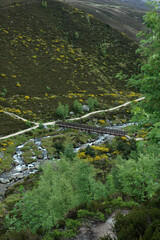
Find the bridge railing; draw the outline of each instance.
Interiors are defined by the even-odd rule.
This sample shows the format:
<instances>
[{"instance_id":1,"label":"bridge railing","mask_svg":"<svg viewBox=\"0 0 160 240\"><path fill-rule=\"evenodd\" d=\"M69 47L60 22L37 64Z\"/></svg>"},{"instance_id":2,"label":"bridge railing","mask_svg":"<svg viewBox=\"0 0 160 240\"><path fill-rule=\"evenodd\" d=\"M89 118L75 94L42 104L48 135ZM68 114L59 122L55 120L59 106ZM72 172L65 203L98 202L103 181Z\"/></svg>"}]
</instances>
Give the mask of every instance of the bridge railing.
<instances>
[{"instance_id":1,"label":"bridge railing","mask_svg":"<svg viewBox=\"0 0 160 240\"><path fill-rule=\"evenodd\" d=\"M75 123L65 122L58 121L57 123L60 127L69 128L77 129L85 131L94 132L100 133L103 134L108 134L118 136L123 136L127 135L127 132L123 130L116 129L106 128L91 126L86 125L82 124Z\"/></svg>"}]
</instances>

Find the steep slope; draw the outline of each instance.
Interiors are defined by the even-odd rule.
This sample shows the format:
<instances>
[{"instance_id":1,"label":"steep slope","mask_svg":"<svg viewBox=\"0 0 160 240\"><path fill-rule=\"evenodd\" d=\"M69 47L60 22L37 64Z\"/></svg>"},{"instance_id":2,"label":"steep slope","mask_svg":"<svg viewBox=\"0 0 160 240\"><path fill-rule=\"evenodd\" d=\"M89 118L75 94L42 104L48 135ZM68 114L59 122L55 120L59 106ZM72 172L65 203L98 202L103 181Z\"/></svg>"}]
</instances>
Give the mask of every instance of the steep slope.
<instances>
[{"instance_id":1,"label":"steep slope","mask_svg":"<svg viewBox=\"0 0 160 240\"><path fill-rule=\"evenodd\" d=\"M74 99L79 99L83 102L90 96L96 96L109 107L118 103L115 97L121 95L117 91L125 90L125 81L119 81L116 77L117 73L121 72L128 76L137 71L136 61L137 57L135 51L138 46L124 35L113 29L109 25L104 24L80 10L70 7L64 3L52 0L48 2L48 7L43 7L40 1L31 1L5 6L0 8L0 36L0 50L1 54L0 63L0 91L1 95L0 100L1 111L7 110L29 119L36 120L42 119L47 120L53 119L55 109L59 101L71 105Z\"/></svg>"},{"instance_id":2,"label":"steep slope","mask_svg":"<svg viewBox=\"0 0 160 240\"><path fill-rule=\"evenodd\" d=\"M121 32L124 32L128 36L138 42L139 40L136 36L136 34L141 30L145 28L142 24L142 17L145 13L146 9L144 2L139 0L133 1L135 0L128 0L124 1L118 0L68 0L61 0L68 3L73 6L84 10L89 13L94 15L95 17L108 24L112 27L116 29Z\"/></svg>"}]
</instances>

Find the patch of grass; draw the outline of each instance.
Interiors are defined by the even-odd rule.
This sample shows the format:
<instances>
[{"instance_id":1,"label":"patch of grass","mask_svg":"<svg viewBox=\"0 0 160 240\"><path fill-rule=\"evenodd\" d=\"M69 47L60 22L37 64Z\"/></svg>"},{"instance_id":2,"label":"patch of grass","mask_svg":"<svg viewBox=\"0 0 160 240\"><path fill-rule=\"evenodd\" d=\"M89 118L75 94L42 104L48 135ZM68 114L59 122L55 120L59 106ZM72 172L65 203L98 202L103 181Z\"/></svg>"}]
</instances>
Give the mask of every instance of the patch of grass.
<instances>
[{"instance_id":1,"label":"patch of grass","mask_svg":"<svg viewBox=\"0 0 160 240\"><path fill-rule=\"evenodd\" d=\"M21 196L20 192L19 194L17 193L15 194L13 194L7 197L4 202L5 204L5 206L7 210L11 210L16 203L17 202L20 200Z\"/></svg>"}]
</instances>

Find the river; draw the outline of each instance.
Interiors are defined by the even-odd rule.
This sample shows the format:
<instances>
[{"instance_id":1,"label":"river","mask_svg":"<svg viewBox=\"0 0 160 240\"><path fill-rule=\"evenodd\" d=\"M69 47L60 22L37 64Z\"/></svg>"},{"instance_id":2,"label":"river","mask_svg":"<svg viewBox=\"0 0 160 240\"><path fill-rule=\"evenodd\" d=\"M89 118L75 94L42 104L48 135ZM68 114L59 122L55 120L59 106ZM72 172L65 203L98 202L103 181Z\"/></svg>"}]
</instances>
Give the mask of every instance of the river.
<instances>
[{"instance_id":1,"label":"river","mask_svg":"<svg viewBox=\"0 0 160 240\"><path fill-rule=\"evenodd\" d=\"M37 138L35 139L30 139L26 142L16 147L15 152L13 156L14 166L10 171L4 172L0 175L0 194L1 198L2 198L7 188L12 185L16 182L22 180L24 177L37 172L39 168L40 164L44 163L47 159L48 161L47 150L43 148L42 149L41 142L42 138ZM29 164L26 164L23 159L22 154L23 153L21 149L25 146L25 144L29 142L29 141L33 141L35 145L37 145L39 151L41 151L42 159L37 159L37 157L33 157L33 162ZM103 143L103 142L110 141L114 138L114 136L107 134L103 134L105 135L98 135L98 137L91 142L84 144L83 144L79 147L75 148L75 152L77 152L81 149L85 148L89 145L99 145ZM118 126L112 126L109 128L121 129L129 125L131 125L131 123L127 124L125 124ZM51 136L46 136L48 137L43 137L43 139L46 138L53 137Z\"/></svg>"}]
</instances>

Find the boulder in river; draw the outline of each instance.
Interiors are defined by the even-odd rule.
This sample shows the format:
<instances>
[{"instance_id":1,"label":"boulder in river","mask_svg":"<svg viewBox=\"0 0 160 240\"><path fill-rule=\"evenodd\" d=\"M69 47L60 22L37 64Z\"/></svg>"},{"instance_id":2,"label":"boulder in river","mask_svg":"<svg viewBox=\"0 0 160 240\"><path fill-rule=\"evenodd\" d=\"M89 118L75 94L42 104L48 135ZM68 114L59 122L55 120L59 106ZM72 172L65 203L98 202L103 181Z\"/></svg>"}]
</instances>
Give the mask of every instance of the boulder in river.
<instances>
[{"instance_id":1,"label":"boulder in river","mask_svg":"<svg viewBox=\"0 0 160 240\"><path fill-rule=\"evenodd\" d=\"M6 184L10 182L11 181L7 178L0 178L0 182L4 184Z\"/></svg>"},{"instance_id":2,"label":"boulder in river","mask_svg":"<svg viewBox=\"0 0 160 240\"><path fill-rule=\"evenodd\" d=\"M21 172L25 171L29 168L26 166L22 166L21 170L19 171Z\"/></svg>"},{"instance_id":3,"label":"boulder in river","mask_svg":"<svg viewBox=\"0 0 160 240\"><path fill-rule=\"evenodd\" d=\"M38 169L40 164L38 163L40 162L35 162L34 165L35 169Z\"/></svg>"},{"instance_id":4,"label":"boulder in river","mask_svg":"<svg viewBox=\"0 0 160 240\"><path fill-rule=\"evenodd\" d=\"M22 179L24 177L22 173L18 174L16 176L17 179Z\"/></svg>"}]
</instances>

